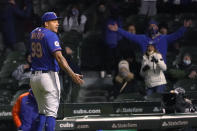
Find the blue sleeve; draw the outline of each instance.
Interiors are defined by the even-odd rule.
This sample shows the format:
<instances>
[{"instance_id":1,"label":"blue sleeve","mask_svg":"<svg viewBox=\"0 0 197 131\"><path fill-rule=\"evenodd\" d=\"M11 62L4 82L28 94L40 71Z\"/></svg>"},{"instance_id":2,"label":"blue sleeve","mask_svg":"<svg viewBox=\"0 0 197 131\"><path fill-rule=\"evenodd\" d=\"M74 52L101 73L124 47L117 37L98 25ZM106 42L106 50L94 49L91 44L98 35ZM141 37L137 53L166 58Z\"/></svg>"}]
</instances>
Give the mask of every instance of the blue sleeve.
<instances>
[{"instance_id":1,"label":"blue sleeve","mask_svg":"<svg viewBox=\"0 0 197 131\"><path fill-rule=\"evenodd\" d=\"M123 23L122 25L122 19L119 18L118 23L118 27L121 28L122 28ZM122 39L122 35L118 35L118 40L121 40Z\"/></svg>"},{"instance_id":2,"label":"blue sleeve","mask_svg":"<svg viewBox=\"0 0 197 131\"><path fill-rule=\"evenodd\" d=\"M46 40L48 44L49 45L47 45L51 53L56 52L54 51L62 50L60 45L58 36L54 33L51 33L51 34L47 36Z\"/></svg>"},{"instance_id":3,"label":"blue sleeve","mask_svg":"<svg viewBox=\"0 0 197 131\"><path fill-rule=\"evenodd\" d=\"M178 39L182 37L186 31L188 29L186 27L182 27L175 32L171 34L167 35L166 34L166 38L168 43L169 44Z\"/></svg>"},{"instance_id":4,"label":"blue sleeve","mask_svg":"<svg viewBox=\"0 0 197 131\"><path fill-rule=\"evenodd\" d=\"M121 35L117 32L112 31L107 27L110 25L118 24L118 27L122 28L120 27L122 27L122 23L120 19L117 20L117 21L110 19L106 22L105 28L106 26L105 33L105 41L107 44L108 45L112 47L116 46L118 43L118 41L122 39L122 35Z\"/></svg>"},{"instance_id":5,"label":"blue sleeve","mask_svg":"<svg viewBox=\"0 0 197 131\"><path fill-rule=\"evenodd\" d=\"M142 43L143 38L144 40L144 35L136 35L128 32L120 28L118 28L118 33L119 33L124 37L131 41L136 42L134 43L141 45L139 46L143 46Z\"/></svg>"}]
</instances>

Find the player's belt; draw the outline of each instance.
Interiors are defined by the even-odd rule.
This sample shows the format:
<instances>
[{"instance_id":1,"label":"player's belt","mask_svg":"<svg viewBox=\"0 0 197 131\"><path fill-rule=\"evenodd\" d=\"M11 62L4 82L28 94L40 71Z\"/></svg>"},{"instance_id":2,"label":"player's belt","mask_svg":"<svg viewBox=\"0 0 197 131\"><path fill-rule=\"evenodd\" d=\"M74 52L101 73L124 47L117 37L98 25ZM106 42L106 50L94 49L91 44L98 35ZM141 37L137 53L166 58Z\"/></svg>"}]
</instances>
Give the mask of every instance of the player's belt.
<instances>
[{"instance_id":1,"label":"player's belt","mask_svg":"<svg viewBox=\"0 0 197 131\"><path fill-rule=\"evenodd\" d=\"M51 71L45 70L41 70L39 71L32 71L32 74L41 73L47 73Z\"/></svg>"}]
</instances>

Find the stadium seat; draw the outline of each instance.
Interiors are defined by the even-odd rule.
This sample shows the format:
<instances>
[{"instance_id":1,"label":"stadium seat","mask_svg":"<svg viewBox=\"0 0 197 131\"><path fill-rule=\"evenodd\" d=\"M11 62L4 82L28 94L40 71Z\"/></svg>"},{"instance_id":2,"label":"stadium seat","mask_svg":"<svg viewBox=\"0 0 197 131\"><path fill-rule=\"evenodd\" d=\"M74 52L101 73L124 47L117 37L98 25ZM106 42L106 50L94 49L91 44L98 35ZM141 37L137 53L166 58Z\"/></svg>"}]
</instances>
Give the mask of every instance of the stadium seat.
<instances>
[{"instance_id":1,"label":"stadium seat","mask_svg":"<svg viewBox=\"0 0 197 131\"><path fill-rule=\"evenodd\" d=\"M12 77L12 73L17 67L19 65L25 61L24 58L24 52L20 52L16 51L15 52L11 52L5 59L3 63L2 67L0 71L0 88L2 89L2 92L0 91L2 93L3 93L1 96L5 97L4 98L2 102L5 104L10 104L12 97L16 92L17 89L18 91L18 84L17 80L16 80ZM7 90L5 92L3 91L3 90ZM4 93L6 94L7 95L3 95Z\"/></svg>"},{"instance_id":2,"label":"stadium seat","mask_svg":"<svg viewBox=\"0 0 197 131\"><path fill-rule=\"evenodd\" d=\"M183 88L187 91L197 91L197 80L195 79L182 79L184 80L180 80L175 83L174 88L178 87L182 87Z\"/></svg>"},{"instance_id":3,"label":"stadium seat","mask_svg":"<svg viewBox=\"0 0 197 131\"><path fill-rule=\"evenodd\" d=\"M121 101L144 101L144 97L139 93L137 92L135 92L133 93L120 94L114 101L116 102Z\"/></svg>"}]
</instances>

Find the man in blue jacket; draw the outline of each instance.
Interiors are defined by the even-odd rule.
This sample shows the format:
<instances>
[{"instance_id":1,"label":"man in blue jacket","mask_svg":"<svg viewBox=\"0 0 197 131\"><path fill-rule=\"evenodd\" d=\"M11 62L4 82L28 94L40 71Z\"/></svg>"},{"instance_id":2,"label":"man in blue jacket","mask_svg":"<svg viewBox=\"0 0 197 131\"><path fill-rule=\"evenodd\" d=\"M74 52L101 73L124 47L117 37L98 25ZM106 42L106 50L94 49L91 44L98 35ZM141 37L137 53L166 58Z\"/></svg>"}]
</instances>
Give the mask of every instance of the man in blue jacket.
<instances>
[{"instance_id":1,"label":"man in blue jacket","mask_svg":"<svg viewBox=\"0 0 197 131\"><path fill-rule=\"evenodd\" d=\"M38 110L37 103L33 94L32 90L30 88L29 92L24 93L18 97L17 101L16 102L13 107L12 112L13 119L15 124L16 125L18 130L27 131L35 131L36 129L36 124L38 116Z\"/></svg>"},{"instance_id":2,"label":"man in blue jacket","mask_svg":"<svg viewBox=\"0 0 197 131\"><path fill-rule=\"evenodd\" d=\"M30 0L24 0L24 3L26 7L24 10L20 9L15 0L4 0L6 1L1 4L0 2L0 27L2 31L3 40L5 48L5 49L9 48L13 50L15 50L15 45L17 41L15 29L15 22L17 17L21 18L19 19L23 18L27 19L28 18L31 16L32 8L32 1Z\"/></svg>"},{"instance_id":3,"label":"man in blue jacket","mask_svg":"<svg viewBox=\"0 0 197 131\"><path fill-rule=\"evenodd\" d=\"M185 20L184 22L184 26L180 28L175 32L171 34L167 35L162 35L159 33L157 24L155 21L151 20L149 23L148 29L147 30L147 34L142 34L138 35L132 34L120 28L119 28L117 24L107 26L112 31L116 31L123 36L128 39L135 42L135 43L139 44L144 54L146 50L148 44L155 44L157 49L162 55L165 62L166 62L166 56L168 45L169 44L178 39L182 37L186 31L188 27L190 27L192 23L192 21L190 20Z\"/></svg>"},{"instance_id":4,"label":"man in blue jacket","mask_svg":"<svg viewBox=\"0 0 197 131\"><path fill-rule=\"evenodd\" d=\"M115 68L116 63L117 65L117 61L116 61L118 56L117 55L117 48L118 42L122 37L119 33L112 31L108 28L109 25L117 23L116 24L121 28L122 26L122 20L119 14L120 10L119 9L116 5L111 5L110 10L110 17L107 19L105 27L105 42L106 46L105 46L106 48L105 49L106 53L105 60L106 61L105 65L106 63L105 67L106 65L107 76L111 76L112 72Z\"/></svg>"}]
</instances>

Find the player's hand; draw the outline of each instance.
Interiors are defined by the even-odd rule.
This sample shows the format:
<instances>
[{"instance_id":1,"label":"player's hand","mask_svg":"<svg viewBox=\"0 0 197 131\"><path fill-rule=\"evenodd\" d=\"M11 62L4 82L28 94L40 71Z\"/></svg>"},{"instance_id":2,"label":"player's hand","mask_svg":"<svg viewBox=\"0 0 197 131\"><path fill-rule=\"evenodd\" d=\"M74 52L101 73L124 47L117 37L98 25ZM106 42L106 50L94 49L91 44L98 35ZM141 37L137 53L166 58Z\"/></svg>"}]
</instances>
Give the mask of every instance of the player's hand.
<instances>
[{"instance_id":1,"label":"player's hand","mask_svg":"<svg viewBox=\"0 0 197 131\"><path fill-rule=\"evenodd\" d=\"M184 27L190 27L192 24L192 20L184 20Z\"/></svg>"},{"instance_id":2,"label":"player's hand","mask_svg":"<svg viewBox=\"0 0 197 131\"><path fill-rule=\"evenodd\" d=\"M117 31L118 29L118 25L116 24L112 25L108 25L108 28L112 31Z\"/></svg>"},{"instance_id":3,"label":"player's hand","mask_svg":"<svg viewBox=\"0 0 197 131\"><path fill-rule=\"evenodd\" d=\"M81 79L83 79L83 75L80 75L75 73L74 78L73 76L73 81L77 84L81 85L85 82Z\"/></svg>"}]
</instances>

